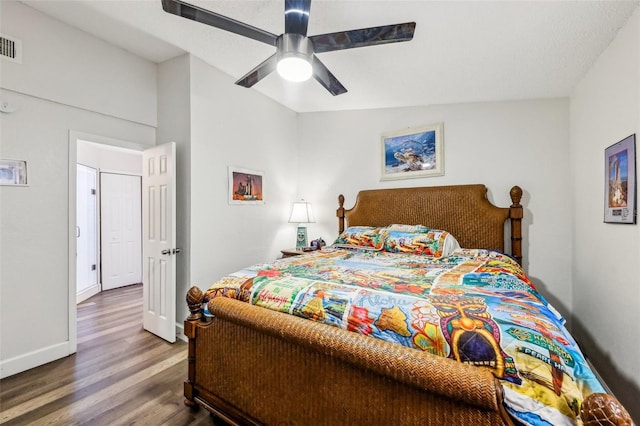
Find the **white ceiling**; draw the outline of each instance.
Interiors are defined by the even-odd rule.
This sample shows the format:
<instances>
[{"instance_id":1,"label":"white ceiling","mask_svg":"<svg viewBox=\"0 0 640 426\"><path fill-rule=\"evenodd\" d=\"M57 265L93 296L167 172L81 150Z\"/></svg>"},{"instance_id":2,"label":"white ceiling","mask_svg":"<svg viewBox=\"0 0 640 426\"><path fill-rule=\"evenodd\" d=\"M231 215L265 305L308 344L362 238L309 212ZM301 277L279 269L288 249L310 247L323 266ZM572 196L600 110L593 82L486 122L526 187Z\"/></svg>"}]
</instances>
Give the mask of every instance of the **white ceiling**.
<instances>
[{"instance_id":1,"label":"white ceiling","mask_svg":"<svg viewBox=\"0 0 640 426\"><path fill-rule=\"evenodd\" d=\"M637 1L489 1L313 0L307 34L311 35L412 21L417 23L414 39L408 42L325 53L317 55L347 89L349 93L333 97L313 79L303 83L285 82L274 72L251 88L298 112L395 107L450 103L569 96L574 87L628 19L638 5ZM231 76L235 81L276 51L274 47L163 12L160 0L22 0L25 4L154 62L161 62L187 51ZM284 0L192 0L191 3L279 35L284 31Z\"/></svg>"}]
</instances>

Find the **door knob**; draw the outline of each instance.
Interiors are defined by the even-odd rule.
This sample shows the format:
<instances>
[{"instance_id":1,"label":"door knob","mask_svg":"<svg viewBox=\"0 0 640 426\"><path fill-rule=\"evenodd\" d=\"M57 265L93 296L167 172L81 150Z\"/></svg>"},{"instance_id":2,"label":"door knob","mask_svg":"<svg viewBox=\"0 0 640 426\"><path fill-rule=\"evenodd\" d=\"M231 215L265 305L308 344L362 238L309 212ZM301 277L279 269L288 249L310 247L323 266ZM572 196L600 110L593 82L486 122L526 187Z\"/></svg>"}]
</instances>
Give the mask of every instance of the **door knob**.
<instances>
[{"instance_id":1,"label":"door knob","mask_svg":"<svg viewBox=\"0 0 640 426\"><path fill-rule=\"evenodd\" d=\"M162 249L161 254L165 255L169 255L171 254L171 250L167 249L164 250L163 251Z\"/></svg>"},{"instance_id":2,"label":"door knob","mask_svg":"<svg viewBox=\"0 0 640 426\"><path fill-rule=\"evenodd\" d=\"M181 252L181 249L180 248L176 248L172 250L172 254L177 254Z\"/></svg>"}]
</instances>

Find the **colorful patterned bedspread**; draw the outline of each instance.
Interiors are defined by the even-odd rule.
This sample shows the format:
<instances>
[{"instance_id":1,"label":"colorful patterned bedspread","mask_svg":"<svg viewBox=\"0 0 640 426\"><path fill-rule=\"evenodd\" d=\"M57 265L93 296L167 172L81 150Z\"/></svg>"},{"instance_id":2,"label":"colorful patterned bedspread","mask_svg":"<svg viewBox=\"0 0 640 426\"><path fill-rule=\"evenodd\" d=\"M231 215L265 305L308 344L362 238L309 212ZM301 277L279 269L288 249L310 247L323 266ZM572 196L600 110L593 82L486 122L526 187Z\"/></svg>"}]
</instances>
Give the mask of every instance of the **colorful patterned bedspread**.
<instances>
[{"instance_id":1,"label":"colorful patterned bedspread","mask_svg":"<svg viewBox=\"0 0 640 426\"><path fill-rule=\"evenodd\" d=\"M490 369L503 385L505 405L509 412L525 424L540 425L580 424L578 413L583 398L594 392L604 392L564 324L564 319L535 289L518 264L506 255L491 251L462 249L440 259L422 256L371 251L358 251L330 248L307 255L283 259L270 264L256 265L222 278L205 293L208 298L223 296L236 298L260 306L294 315Z\"/></svg>"}]
</instances>

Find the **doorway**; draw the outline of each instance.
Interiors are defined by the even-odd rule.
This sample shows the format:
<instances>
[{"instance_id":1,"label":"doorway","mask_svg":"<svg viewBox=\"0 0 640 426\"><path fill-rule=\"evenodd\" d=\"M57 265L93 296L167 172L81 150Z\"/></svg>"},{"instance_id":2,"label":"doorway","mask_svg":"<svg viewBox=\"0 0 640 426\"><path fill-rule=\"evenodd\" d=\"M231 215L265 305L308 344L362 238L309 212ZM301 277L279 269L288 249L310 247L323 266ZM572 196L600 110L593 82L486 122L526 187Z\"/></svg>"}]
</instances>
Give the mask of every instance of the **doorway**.
<instances>
[{"instance_id":1,"label":"doorway","mask_svg":"<svg viewBox=\"0 0 640 426\"><path fill-rule=\"evenodd\" d=\"M143 294L144 313L155 314L156 321L151 321L145 316L142 324L144 329L170 342L174 342L176 337L176 275L176 254L180 252L176 245L176 143L172 142L152 147L74 131L69 132L69 285L69 353L76 352L78 339L76 290L77 286L77 239L76 234L77 198L77 163L83 163L98 170L98 188L100 188L100 173L123 174L142 176L140 194L142 210L146 210L144 216L140 215L142 224L140 233L147 237L141 251L142 269ZM146 243L163 244L151 250ZM154 327L159 324L163 325L157 331ZM97 210L100 223L100 204ZM96 269L100 270L100 261ZM98 239L102 238L98 232ZM114 157L119 159L114 162Z\"/></svg>"},{"instance_id":2,"label":"doorway","mask_svg":"<svg viewBox=\"0 0 640 426\"><path fill-rule=\"evenodd\" d=\"M77 164L75 191L76 196L75 209L76 213L73 226L76 238L76 248L73 259L75 263L75 300L79 303L104 290L142 282L142 249L141 245L142 231L141 192L142 150L113 145L99 137L79 137L69 142L75 149L74 159Z\"/></svg>"}]
</instances>

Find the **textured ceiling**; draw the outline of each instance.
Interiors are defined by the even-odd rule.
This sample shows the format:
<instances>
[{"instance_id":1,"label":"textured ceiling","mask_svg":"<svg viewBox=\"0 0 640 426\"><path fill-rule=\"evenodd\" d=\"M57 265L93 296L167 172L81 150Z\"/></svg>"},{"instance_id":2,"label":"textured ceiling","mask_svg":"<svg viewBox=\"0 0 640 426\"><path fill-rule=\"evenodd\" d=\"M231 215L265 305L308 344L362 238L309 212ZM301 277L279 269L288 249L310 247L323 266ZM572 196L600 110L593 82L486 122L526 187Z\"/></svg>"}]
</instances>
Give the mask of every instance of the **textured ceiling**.
<instances>
[{"instance_id":1,"label":"textured ceiling","mask_svg":"<svg viewBox=\"0 0 640 426\"><path fill-rule=\"evenodd\" d=\"M349 91L345 94L333 97L313 79L303 83L285 82L274 72L252 88L297 112L394 107L451 103L567 96L638 6L638 1L417 1L314 0L311 7L308 34L313 35L352 29L413 21L417 24L414 39L408 42L318 54L321 60ZM158 63L188 51L231 76L235 81L276 51L274 47L163 12L160 0L73 0L24 0L23 3L147 59ZM284 31L284 0L238 0L186 1L277 34Z\"/></svg>"}]
</instances>

